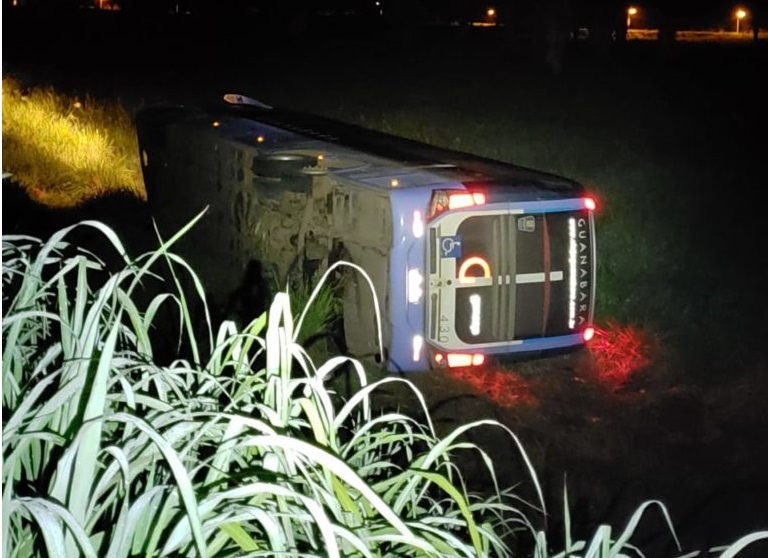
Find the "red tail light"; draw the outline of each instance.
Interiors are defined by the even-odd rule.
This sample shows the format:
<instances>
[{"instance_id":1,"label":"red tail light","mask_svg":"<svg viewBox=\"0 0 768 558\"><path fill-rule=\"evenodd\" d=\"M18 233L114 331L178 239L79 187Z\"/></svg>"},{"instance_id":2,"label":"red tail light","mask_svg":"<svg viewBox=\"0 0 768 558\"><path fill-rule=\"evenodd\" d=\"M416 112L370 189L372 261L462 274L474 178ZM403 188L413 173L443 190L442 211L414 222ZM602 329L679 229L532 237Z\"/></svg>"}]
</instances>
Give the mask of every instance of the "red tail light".
<instances>
[{"instance_id":1,"label":"red tail light","mask_svg":"<svg viewBox=\"0 0 768 558\"><path fill-rule=\"evenodd\" d=\"M451 193L449 196L449 210L457 209L477 205L481 205L485 203L485 195L481 193Z\"/></svg>"},{"instance_id":2,"label":"red tail light","mask_svg":"<svg viewBox=\"0 0 768 558\"><path fill-rule=\"evenodd\" d=\"M486 204L486 197L484 193L478 192L470 192L463 190L436 190L433 193L429 208L427 215L427 219L432 219L447 210L452 210Z\"/></svg>"},{"instance_id":3,"label":"red tail light","mask_svg":"<svg viewBox=\"0 0 768 558\"><path fill-rule=\"evenodd\" d=\"M484 364L485 359L485 355L480 353L471 354L459 353L450 353L447 355L448 365L451 368L477 366Z\"/></svg>"}]
</instances>

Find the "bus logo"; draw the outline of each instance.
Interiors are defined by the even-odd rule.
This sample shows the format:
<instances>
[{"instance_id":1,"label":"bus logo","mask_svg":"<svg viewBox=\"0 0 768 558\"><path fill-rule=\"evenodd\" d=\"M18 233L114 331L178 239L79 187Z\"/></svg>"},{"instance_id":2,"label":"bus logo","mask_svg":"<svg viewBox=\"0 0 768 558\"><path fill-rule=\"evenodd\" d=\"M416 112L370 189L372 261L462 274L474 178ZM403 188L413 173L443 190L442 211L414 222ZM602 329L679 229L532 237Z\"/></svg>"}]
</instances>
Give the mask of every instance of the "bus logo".
<instances>
[{"instance_id":1,"label":"bus logo","mask_svg":"<svg viewBox=\"0 0 768 558\"><path fill-rule=\"evenodd\" d=\"M459 234L455 236L451 236L441 237L440 242L441 257L446 258L461 258L461 238Z\"/></svg>"}]
</instances>

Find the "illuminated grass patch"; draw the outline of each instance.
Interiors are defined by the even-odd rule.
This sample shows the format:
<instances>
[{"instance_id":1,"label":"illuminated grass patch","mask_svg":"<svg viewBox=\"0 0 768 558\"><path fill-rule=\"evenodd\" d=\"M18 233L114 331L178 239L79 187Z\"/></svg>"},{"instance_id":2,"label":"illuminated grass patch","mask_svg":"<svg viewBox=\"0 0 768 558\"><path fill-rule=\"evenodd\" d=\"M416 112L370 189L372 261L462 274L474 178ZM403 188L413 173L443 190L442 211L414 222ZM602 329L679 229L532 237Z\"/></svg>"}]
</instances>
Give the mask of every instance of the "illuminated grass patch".
<instances>
[{"instance_id":1,"label":"illuminated grass patch","mask_svg":"<svg viewBox=\"0 0 768 558\"><path fill-rule=\"evenodd\" d=\"M80 100L60 94L49 88L41 88L25 91L18 82L10 78L2 78L2 144L3 172L10 172L14 179L33 199L52 207L73 207L93 198L119 191L129 192L141 199L146 198L138 154L138 141L131 117L121 105L102 103L90 98Z\"/></svg>"},{"instance_id":2,"label":"illuminated grass patch","mask_svg":"<svg viewBox=\"0 0 768 558\"><path fill-rule=\"evenodd\" d=\"M614 385L621 385L630 379L633 375L649 365L653 360L653 355L657 349L657 344L649 334L630 325L624 326L611 322L604 328L596 329L595 338L587 345L594 359L596 373L601 381Z\"/></svg>"},{"instance_id":3,"label":"illuminated grass patch","mask_svg":"<svg viewBox=\"0 0 768 558\"><path fill-rule=\"evenodd\" d=\"M447 370L449 375L459 381L468 385L473 393L487 397L499 406L506 407L534 406L538 404L538 400L532 393L530 383L520 375L508 370L495 370L488 368L457 368Z\"/></svg>"}]
</instances>

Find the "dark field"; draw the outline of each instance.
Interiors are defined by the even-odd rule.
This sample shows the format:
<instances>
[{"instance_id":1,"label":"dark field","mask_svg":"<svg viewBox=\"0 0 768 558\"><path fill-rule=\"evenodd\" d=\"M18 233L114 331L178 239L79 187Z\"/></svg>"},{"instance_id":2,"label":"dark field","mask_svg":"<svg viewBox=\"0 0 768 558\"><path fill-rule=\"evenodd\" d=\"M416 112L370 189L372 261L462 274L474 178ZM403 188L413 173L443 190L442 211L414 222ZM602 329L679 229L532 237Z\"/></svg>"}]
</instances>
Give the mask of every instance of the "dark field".
<instances>
[{"instance_id":1,"label":"dark field","mask_svg":"<svg viewBox=\"0 0 768 558\"><path fill-rule=\"evenodd\" d=\"M484 417L499 419L520 436L545 484L553 525L561 521L561 495L566 474L576 537L587 537L601 521L620 527L641 501L657 498L666 503L687 551L731 542L744 533L768 527L768 376L764 350L768 312L763 194L768 184L765 162L768 155L768 43L680 44L665 52L654 42L634 42L602 52L585 43L572 43L562 74L551 75L532 60L525 43L495 30L417 29L407 36L340 26L296 38L287 29L263 28L248 20L178 18L166 21L121 18L118 14L44 17L3 10L3 72L33 84L53 85L61 90L121 100L133 110L158 101L183 103L214 99L226 92L240 92L273 104L317 112L433 143L562 174L585 182L602 202L598 217L598 326L631 331L609 360L588 352L463 374L425 373L413 377L434 409L434 419L447 428ZM106 200L78 212L42 212L3 186L3 232L46 232L86 215L104 219L137 245L149 232L149 218L140 204ZM509 484L522 479L520 461L510 443L485 433L475 435L497 460L500 477ZM660 521L651 513L635 542L651 556L676 556ZM618 382L610 376L610 366L634 349L642 356ZM768 556L766 543L739 556ZM398 402L394 392L384 401Z\"/></svg>"}]
</instances>

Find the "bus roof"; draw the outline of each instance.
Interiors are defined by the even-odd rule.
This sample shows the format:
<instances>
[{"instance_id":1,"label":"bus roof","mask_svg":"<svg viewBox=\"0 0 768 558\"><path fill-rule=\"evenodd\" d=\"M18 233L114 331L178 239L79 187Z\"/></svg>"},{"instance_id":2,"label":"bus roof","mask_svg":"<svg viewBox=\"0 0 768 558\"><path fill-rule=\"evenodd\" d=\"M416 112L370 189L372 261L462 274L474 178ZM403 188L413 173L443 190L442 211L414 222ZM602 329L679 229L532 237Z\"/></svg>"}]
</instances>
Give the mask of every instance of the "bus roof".
<instances>
[{"instance_id":1,"label":"bus roof","mask_svg":"<svg viewBox=\"0 0 768 558\"><path fill-rule=\"evenodd\" d=\"M346 147L346 157L355 152L390 161L405 173L410 169L423 170L462 182L503 182L513 185L517 184L534 185L545 189L563 192L579 190L582 186L573 180L549 173L495 160L472 154L434 146L317 115L276 108L264 108L248 105L220 106L210 112L232 118L240 118L261 123L290 132L299 136L334 146Z\"/></svg>"}]
</instances>

